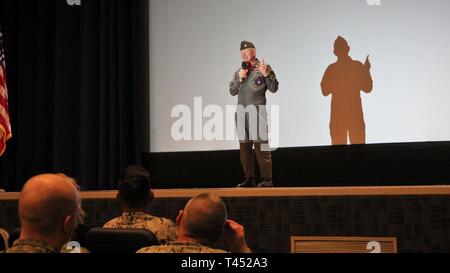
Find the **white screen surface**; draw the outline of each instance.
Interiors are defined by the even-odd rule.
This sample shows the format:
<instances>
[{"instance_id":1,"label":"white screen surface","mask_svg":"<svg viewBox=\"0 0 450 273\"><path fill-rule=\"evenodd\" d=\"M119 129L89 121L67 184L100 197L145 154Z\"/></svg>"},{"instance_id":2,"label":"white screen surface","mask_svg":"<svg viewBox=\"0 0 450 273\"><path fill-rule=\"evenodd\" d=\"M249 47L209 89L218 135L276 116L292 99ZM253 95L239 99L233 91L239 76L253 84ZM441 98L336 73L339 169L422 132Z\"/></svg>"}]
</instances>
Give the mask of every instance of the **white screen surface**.
<instances>
[{"instance_id":1,"label":"white screen surface","mask_svg":"<svg viewBox=\"0 0 450 273\"><path fill-rule=\"evenodd\" d=\"M150 152L225 150L238 148L238 141L174 140L171 133L173 124L179 119L171 116L172 108L181 104L194 108L194 97L201 97L203 106L217 105L224 109L226 105L235 105L238 99L229 94L229 83L234 73L240 67L239 45L242 40L250 40L256 45L258 58L262 58L273 67L281 84L277 94L267 93L268 105L279 105L279 147L319 146L331 144L329 129L331 97L323 97L319 84L327 66L336 61L333 51L333 43L338 35L346 38L351 48L350 57L363 63L368 53L372 64L373 92L361 95L365 118L367 143L382 143L450 140L450 106L450 30L450 0L381 0L381 6L371 6L364 0L150 0ZM194 129L194 114L192 109L192 132ZM203 124L209 119L204 117Z\"/></svg>"}]
</instances>

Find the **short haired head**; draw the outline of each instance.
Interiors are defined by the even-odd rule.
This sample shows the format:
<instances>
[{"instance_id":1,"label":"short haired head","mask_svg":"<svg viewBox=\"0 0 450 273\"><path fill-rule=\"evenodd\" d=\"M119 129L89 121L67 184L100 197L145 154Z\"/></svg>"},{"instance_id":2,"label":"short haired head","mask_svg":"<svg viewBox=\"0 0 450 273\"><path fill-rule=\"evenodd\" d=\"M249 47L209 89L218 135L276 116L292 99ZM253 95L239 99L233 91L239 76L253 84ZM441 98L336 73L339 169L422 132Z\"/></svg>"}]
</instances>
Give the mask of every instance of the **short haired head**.
<instances>
[{"instance_id":1,"label":"short haired head","mask_svg":"<svg viewBox=\"0 0 450 273\"><path fill-rule=\"evenodd\" d=\"M196 240L198 242L205 245L210 246L217 242L221 235L227 219L227 210L224 202L219 196L209 193L205 193L194 197L186 204L184 211L181 211L177 219L177 223L183 231L185 235Z\"/></svg>"},{"instance_id":2,"label":"short haired head","mask_svg":"<svg viewBox=\"0 0 450 273\"><path fill-rule=\"evenodd\" d=\"M61 245L69 240L77 226L77 220L79 212L79 195L77 189L74 187L72 179L62 174L43 174L30 178L23 188L19 200L19 216L22 227L22 235L29 237L46 238Z\"/></svg>"},{"instance_id":3,"label":"short haired head","mask_svg":"<svg viewBox=\"0 0 450 273\"><path fill-rule=\"evenodd\" d=\"M150 175L148 171L142 167L137 165L133 165L125 168L121 175L119 179L119 189L118 198L121 200L122 204L125 208L134 209L145 208L149 202L153 200L153 194L151 190Z\"/></svg>"}]
</instances>

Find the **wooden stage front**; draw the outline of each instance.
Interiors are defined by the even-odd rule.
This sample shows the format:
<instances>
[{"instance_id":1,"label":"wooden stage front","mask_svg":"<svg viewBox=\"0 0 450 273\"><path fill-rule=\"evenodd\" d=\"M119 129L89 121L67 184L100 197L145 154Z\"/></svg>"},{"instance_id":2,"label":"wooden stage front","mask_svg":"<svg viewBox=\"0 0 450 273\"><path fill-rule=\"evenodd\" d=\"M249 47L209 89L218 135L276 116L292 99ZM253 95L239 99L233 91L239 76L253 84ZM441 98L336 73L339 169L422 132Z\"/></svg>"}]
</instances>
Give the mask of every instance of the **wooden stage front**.
<instances>
[{"instance_id":1,"label":"wooden stage front","mask_svg":"<svg viewBox=\"0 0 450 273\"><path fill-rule=\"evenodd\" d=\"M212 192L224 197L296 197L319 196L385 196L438 195L450 195L450 186L416 186L366 187L362 186L360 187L313 187L303 188L299 187L291 188L221 188L199 189L173 189L153 190L155 194L155 198L188 198L206 192ZM81 193L82 199L115 199L118 191L85 191ZM20 193L16 192L0 193L0 201L7 200L18 200Z\"/></svg>"}]
</instances>

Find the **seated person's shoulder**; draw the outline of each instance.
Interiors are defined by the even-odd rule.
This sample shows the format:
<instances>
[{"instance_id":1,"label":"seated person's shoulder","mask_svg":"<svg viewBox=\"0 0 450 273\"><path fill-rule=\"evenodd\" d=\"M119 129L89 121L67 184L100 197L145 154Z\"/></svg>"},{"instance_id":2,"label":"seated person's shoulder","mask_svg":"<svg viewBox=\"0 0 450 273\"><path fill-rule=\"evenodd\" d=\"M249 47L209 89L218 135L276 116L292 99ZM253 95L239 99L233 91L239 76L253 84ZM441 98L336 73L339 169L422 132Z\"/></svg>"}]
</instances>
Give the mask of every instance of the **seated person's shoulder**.
<instances>
[{"instance_id":1,"label":"seated person's shoulder","mask_svg":"<svg viewBox=\"0 0 450 273\"><path fill-rule=\"evenodd\" d=\"M174 249L166 245L161 245L157 246L152 246L141 248L141 249L136 252L138 253L176 253L176 251L174 251Z\"/></svg>"},{"instance_id":2,"label":"seated person's shoulder","mask_svg":"<svg viewBox=\"0 0 450 273\"><path fill-rule=\"evenodd\" d=\"M227 251L220 249L216 249L205 246L198 244L187 242L170 242L166 245L152 246L140 249L137 253L227 253Z\"/></svg>"},{"instance_id":3,"label":"seated person's shoulder","mask_svg":"<svg viewBox=\"0 0 450 273\"><path fill-rule=\"evenodd\" d=\"M104 227L102 228L115 228L115 225L120 221L120 217L115 217L117 218L114 218L110 220L102 226Z\"/></svg>"},{"instance_id":4,"label":"seated person's shoulder","mask_svg":"<svg viewBox=\"0 0 450 273\"><path fill-rule=\"evenodd\" d=\"M154 217L155 220L156 218L158 222L159 220L162 225L171 226L169 227L173 226L177 226L176 225L172 220L166 218L160 217Z\"/></svg>"},{"instance_id":5,"label":"seated person's shoulder","mask_svg":"<svg viewBox=\"0 0 450 273\"><path fill-rule=\"evenodd\" d=\"M170 230L175 228L176 230L176 224L171 220L166 218L154 216L149 214L145 214L141 219L143 221L139 222L146 228L153 231L154 232L162 230Z\"/></svg>"},{"instance_id":6,"label":"seated person's shoulder","mask_svg":"<svg viewBox=\"0 0 450 273\"><path fill-rule=\"evenodd\" d=\"M13 246L6 250L5 253L57 253L60 251L57 249L53 246L47 243L41 241L35 240L16 240L13 245Z\"/></svg>"},{"instance_id":7,"label":"seated person's shoulder","mask_svg":"<svg viewBox=\"0 0 450 273\"><path fill-rule=\"evenodd\" d=\"M161 244L164 244L169 241L175 241L177 237L178 233L177 231L177 227L175 223L169 219L160 217L158 217L150 216L152 217L147 223L146 228L153 232L160 241Z\"/></svg>"}]
</instances>

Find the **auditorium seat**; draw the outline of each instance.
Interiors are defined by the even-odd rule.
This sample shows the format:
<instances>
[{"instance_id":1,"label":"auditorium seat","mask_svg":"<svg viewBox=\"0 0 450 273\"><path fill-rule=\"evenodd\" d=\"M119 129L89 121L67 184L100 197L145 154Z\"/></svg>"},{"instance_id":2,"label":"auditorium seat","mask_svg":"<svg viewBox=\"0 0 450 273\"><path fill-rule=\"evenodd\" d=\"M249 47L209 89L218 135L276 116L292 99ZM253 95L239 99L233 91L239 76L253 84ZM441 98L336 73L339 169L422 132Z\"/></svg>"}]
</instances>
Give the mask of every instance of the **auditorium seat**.
<instances>
[{"instance_id":1,"label":"auditorium seat","mask_svg":"<svg viewBox=\"0 0 450 273\"><path fill-rule=\"evenodd\" d=\"M96 227L92 225L80 224L79 224L74 232L73 237L72 235L71 241L75 241L79 242L81 246L85 246L86 242L86 236L90 229L94 228Z\"/></svg>"},{"instance_id":2,"label":"auditorium seat","mask_svg":"<svg viewBox=\"0 0 450 273\"><path fill-rule=\"evenodd\" d=\"M14 229L14 230L10 232L8 242L9 240L9 246L12 247L14 242L18 239L19 239L21 230L20 228L18 228Z\"/></svg>"},{"instance_id":3,"label":"auditorium seat","mask_svg":"<svg viewBox=\"0 0 450 273\"><path fill-rule=\"evenodd\" d=\"M294 253L397 253L397 238L387 237L328 237L306 236L291 236L291 252Z\"/></svg>"},{"instance_id":4,"label":"auditorium seat","mask_svg":"<svg viewBox=\"0 0 450 273\"><path fill-rule=\"evenodd\" d=\"M73 236L71 240L79 242L81 246L85 246L85 238L88 231L94 227L94 226L82 224L79 224L77 228L74 232ZM10 233L9 238L9 246L12 246L14 242L18 239L19 239L21 230L20 228L16 228Z\"/></svg>"},{"instance_id":5,"label":"auditorium seat","mask_svg":"<svg viewBox=\"0 0 450 273\"><path fill-rule=\"evenodd\" d=\"M9 235L7 231L1 228L0 229L0 251L6 250L8 247L8 243Z\"/></svg>"},{"instance_id":6,"label":"auditorium seat","mask_svg":"<svg viewBox=\"0 0 450 273\"><path fill-rule=\"evenodd\" d=\"M151 231L140 229L115 229L93 228L86 234L86 248L93 253L134 253L138 250L143 247L154 245L158 245L159 243L155 235Z\"/></svg>"}]
</instances>

